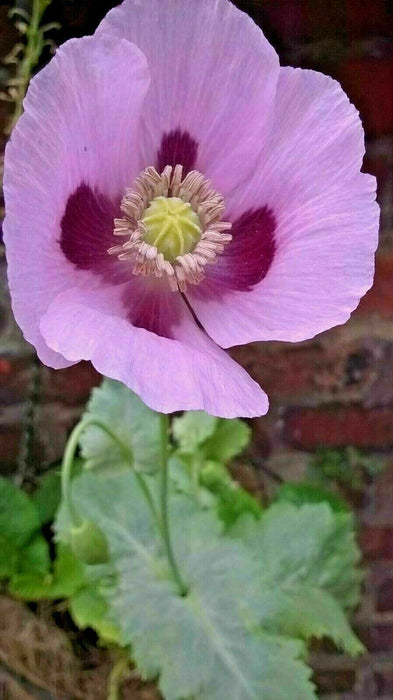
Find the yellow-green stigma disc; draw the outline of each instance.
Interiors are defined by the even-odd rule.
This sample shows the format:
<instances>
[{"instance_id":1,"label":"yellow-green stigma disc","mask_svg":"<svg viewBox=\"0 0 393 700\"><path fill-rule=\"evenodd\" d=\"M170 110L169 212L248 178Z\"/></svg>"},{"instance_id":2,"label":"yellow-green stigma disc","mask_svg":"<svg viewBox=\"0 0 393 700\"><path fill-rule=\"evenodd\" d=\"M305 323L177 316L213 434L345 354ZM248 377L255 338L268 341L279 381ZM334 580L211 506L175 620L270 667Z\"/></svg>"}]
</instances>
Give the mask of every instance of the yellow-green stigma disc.
<instances>
[{"instance_id":1,"label":"yellow-green stigma disc","mask_svg":"<svg viewBox=\"0 0 393 700\"><path fill-rule=\"evenodd\" d=\"M202 229L198 215L194 212L190 204L177 197L159 196L152 200L141 220L145 227L144 240L159 251L168 262L173 262L176 258L192 251L201 237Z\"/></svg>"}]
</instances>

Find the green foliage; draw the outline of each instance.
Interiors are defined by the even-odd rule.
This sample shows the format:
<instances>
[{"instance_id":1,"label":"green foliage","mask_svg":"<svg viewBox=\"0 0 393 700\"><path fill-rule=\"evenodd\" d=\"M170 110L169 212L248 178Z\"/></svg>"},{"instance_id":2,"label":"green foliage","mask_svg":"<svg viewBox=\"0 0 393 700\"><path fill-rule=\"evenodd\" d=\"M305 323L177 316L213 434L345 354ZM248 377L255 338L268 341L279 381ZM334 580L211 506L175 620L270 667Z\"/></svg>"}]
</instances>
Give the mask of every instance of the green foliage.
<instances>
[{"instance_id":1,"label":"green foliage","mask_svg":"<svg viewBox=\"0 0 393 700\"><path fill-rule=\"evenodd\" d=\"M85 571L83 565L75 556L69 546L63 544L59 544L57 550L56 556L52 570L48 570L45 572L30 572L15 574L11 579L9 585L9 589L12 594L16 596L27 600L54 599L67 598L71 596L86 583Z\"/></svg>"},{"instance_id":2,"label":"green foliage","mask_svg":"<svg viewBox=\"0 0 393 700\"><path fill-rule=\"evenodd\" d=\"M7 578L28 572L36 573L46 571L49 564L49 549L46 541L40 532L40 519L38 510L30 497L10 481L0 476L0 578Z\"/></svg>"},{"instance_id":3,"label":"green foliage","mask_svg":"<svg viewBox=\"0 0 393 700\"><path fill-rule=\"evenodd\" d=\"M43 476L38 487L32 496L34 502L38 510L40 521L42 525L52 522L53 520L61 499L61 483L60 466L59 468L49 472Z\"/></svg>"},{"instance_id":4,"label":"green foliage","mask_svg":"<svg viewBox=\"0 0 393 700\"><path fill-rule=\"evenodd\" d=\"M7 479L0 477L0 534L8 539L10 544L18 548L23 547L40 527L40 521L37 509L32 501L27 494L15 486Z\"/></svg>"},{"instance_id":5,"label":"green foliage","mask_svg":"<svg viewBox=\"0 0 393 700\"><path fill-rule=\"evenodd\" d=\"M217 496L217 509L218 515L225 525L229 527L244 513L250 513L257 519L262 513L262 507L257 501L236 482L231 478L226 468L220 463L211 461L207 461L201 471L200 476L201 483L213 493Z\"/></svg>"},{"instance_id":6,"label":"green foliage","mask_svg":"<svg viewBox=\"0 0 393 700\"><path fill-rule=\"evenodd\" d=\"M280 581L282 586L295 582L314 587L322 587L334 596L343 607L348 608L353 607L359 600L362 573L358 567L361 556L355 537L353 517L351 513L334 512L328 503L310 504L298 507L291 503L279 502L266 509L259 521L245 516L235 524L232 530L232 534L240 537L249 548L254 558L264 562L264 578L269 581Z\"/></svg>"},{"instance_id":7,"label":"green foliage","mask_svg":"<svg viewBox=\"0 0 393 700\"><path fill-rule=\"evenodd\" d=\"M89 627L94 629L104 643L120 644L120 632L116 625L108 618L109 610L109 606L107 601L99 592L97 585L90 584L79 589L70 599L70 612L76 625L82 629Z\"/></svg>"},{"instance_id":8,"label":"green foliage","mask_svg":"<svg viewBox=\"0 0 393 700\"><path fill-rule=\"evenodd\" d=\"M327 502L334 512L348 512L348 506L341 498L327 489L321 486L317 486L309 482L285 482L280 486L275 495L275 501L287 501L299 506L308 503L320 503Z\"/></svg>"},{"instance_id":9,"label":"green foliage","mask_svg":"<svg viewBox=\"0 0 393 700\"><path fill-rule=\"evenodd\" d=\"M131 656L145 678L157 680L165 700L226 700L231 697L252 700L316 700L305 659L307 646L312 638L330 637L338 647L355 656L364 650L349 626L345 612L358 602L362 575L358 568L360 556L355 540L353 516L339 499L321 486L308 483L283 485L276 495L276 503L265 509L232 479L225 463L242 451L249 440L249 428L240 421L225 421L195 411L174 420L173 431L174 444L169 461L169 525L172 553L187 591L181 595L165 539L165 521L160 514L159 419L120 383L107 380L95 391L83 420L98 421L104 428L90 424L82 435L82 452L88 463L72 481L71 496L58 510L55 524L57 544L53 564L49 559L48 546L40 531L41 524L50 521L59 499L58 474L49 475L31 499L7 482L0 482L0 537L4 545L0 561L0 574L9 578L9 592L27 600L66 599L76 625L95 629L102 642L122 647ZM15 520L7 510L10 506L20 516Z\"/></svg>"},{"instance_id":10,"label":"green foliage","mask_svg":"<svg viewBox=\"0 0 393 700\"><path fill-rule=\"evenodd\" d=\"M114 477L97 478L86 473L74 481L74 502L90 521L97 523L107 535L111 560L116 573L113 583L102 594L109 606L109 620L113 621L122 645L131 646L134 659L146 678L159 677L159 687L167 700L180 700L186 697L217 700L233 697L279 700L286 698L315 698L308 671L301 658L304 650L301 640L328 635L351 655L361 653L362 647L347 623L342 607L352 604L357 593L360 577L355 568L360 555L354 541L352 517L348 514L334 512L327 502L298 507L284 501L255 516L244 515L229 529L223 530L214 508L201 509L189 495L171 492L171 527L175 553L188 589L186 597L179 596L170 574L159 535L134 475L129 473ZM64 508L58 517L58 537L67 541L70 525ZM90 612L80 620L91 624ZM99 601L100 609L107 615L108 611Z\"/></svg>"},{"instance_id":11,"label":"green foliage","mask_svg":"<svg viewBox=\"0 0 393 700\"><path fill-rule=\"evenodd\" d=\"M217 418L209 415L202 411L190 411L184 413L182 416L173 420L172 427L173 435L178 447L179 452L185 454L194 454L214 432L218 422Z\"/></svg>"},{"instance_id":12,"label":"green foliage","mask_svg":"<svg viewBox=\"0 0 393 700\"><path fill-rule=\"evenodd\" d=\"M341 449L320 448L311 459L309 470L309 475L310 479L317 483L328 485L330 481L335 481L342 485L355 490L361 490L365 485L366 479L376 476L385 466L382 460L374 456L370 456L351 446Z\"/></svg>"},{"instance_id":13,"label":"green foliage","mask_svg":"<svg viewBox=\"0 0 393 700\"><path fill-rule=\"evenodd\" d=\"M210 460L225 463L242 452L249 442L250 436L250 429L247 424L238 419L229 419L216 418L201 411L192 411L184 413L181 417L173 419L173 435L177 445L177 451L181 454L196 455L198 452L202 460Z\"/></svg>"},{"instance_id":14,"label":"green foliage","mask_svg":"<svg viewBox=\"0 0 393 700\"><path fill-rule=\"evenodd\" d=\"M88 425L80 440L83 457L86 461L86 468L113 473L133 468L137 471L151 473L157 470L159 463L159 415L143 404L137 396L121 383L113 380L104 379L100 387L93 390L84 418L98 420L107 426L115 436L115 440L98 426Z\"/></svg>"},{"instance_id":15,"label":"green foliage","mask_svg":"<svg viewBox=\"0 0 393 700\"><path fill-rule=\"evenodd\" d=\"M173 420L173 434L175 441L175 457L171 462L171 476L180 492L194 495L202 507L215 506L221 520L229 527L243 512L252 512L257 518L261 511L259 504L231 478L225 464L244 450L250 440L250 427L238 418L230 420L212 417L201 411L191 411Z\"/></svg>"},{"instance_id":16,"label":"green foliage","mask_svg":"<svg viewBox=\"0 0 393 700\"><path fill-rule=\"evenodd\" d=\"M171 579L160 540L133 473L105 479L105 485L87 473L75 480L74 501L87 517L99 524L107 534L112 558L118 578L114 588L107 593L115 623L120 627L122 645L132 644L133 655L141 671L150 679L160 673L160 687L165 697L171 699L190 697L223 700L229 697L240 697L282 699L290 697L302 699L314 698L308 670L298 658L302 646L262 628L265 613L259 589L259 575L246 548L240 543L223 536L219 522L213 511L204 512L196 509L186 496L172 496L171 524L177 559L182 562L182 571L188 587L188 596L180 597ZM281 603L275 591L269 591L265 598L270 600L268 616L281 609ZM67 520L64 516L59 519L58 535L66 538ZM259 625L255 634L249 630L250 620L256 618Z\"/></svg>"}]
</instances>

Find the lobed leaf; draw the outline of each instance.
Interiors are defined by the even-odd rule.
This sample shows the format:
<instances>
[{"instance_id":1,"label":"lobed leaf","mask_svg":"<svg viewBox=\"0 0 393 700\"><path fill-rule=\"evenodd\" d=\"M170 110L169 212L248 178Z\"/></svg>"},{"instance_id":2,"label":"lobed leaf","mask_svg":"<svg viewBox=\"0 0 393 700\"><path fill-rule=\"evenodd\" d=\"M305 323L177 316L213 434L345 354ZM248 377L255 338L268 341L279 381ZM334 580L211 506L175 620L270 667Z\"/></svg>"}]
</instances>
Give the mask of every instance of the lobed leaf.
<instances>
[{"instance_id":1,"label":"lobed leaf","mask_svg":"<svg viewBox=\"0 0 393 700\"><path fill-rule=\"evenodd\" d=\"M82 454L86 461L86 468L104 471L110 473L118 473L131 467L138 471L151 473L157 470L159 463L160 436L159 427L159 415L150 409L132 392L122 383L105 378L100 387L94 389L87 407L84 417L96 419L107 425L118 440L113 439L99 427L92 425L88 426L82 435L80 441Z\"/></svg>"},{"instance_id":2,"label":"lobed leaf","mask_svg":"<svg viewBox=\"0 0 393 700\"><path fill-rule=\"evenodd\" d=\"M220 523L213 511L198 511L193 500L185 496L171 495L171 526L175 552L188 588L188 594L181 598L170 575L159 537L141 494L134 474L130 473L113 478L97 479L87 473L74 480L74 497L77 507L105 531L117 577L114 588L107 594L113 620L120 630L122 645L131 645L135 661L146 679L159 676L159 687L167 700L179 700L191 697L195 700L224 700L228 698L258 700L310 700L316 697L309 679L310 671L299 658L303 645L263 629L263 623L279 615L285 602L274 590L261 590L259 572L245 546L240 542L223 537ZM67 522L59 517L58 536L67 538Z\"/></svg>"}]
</instances>

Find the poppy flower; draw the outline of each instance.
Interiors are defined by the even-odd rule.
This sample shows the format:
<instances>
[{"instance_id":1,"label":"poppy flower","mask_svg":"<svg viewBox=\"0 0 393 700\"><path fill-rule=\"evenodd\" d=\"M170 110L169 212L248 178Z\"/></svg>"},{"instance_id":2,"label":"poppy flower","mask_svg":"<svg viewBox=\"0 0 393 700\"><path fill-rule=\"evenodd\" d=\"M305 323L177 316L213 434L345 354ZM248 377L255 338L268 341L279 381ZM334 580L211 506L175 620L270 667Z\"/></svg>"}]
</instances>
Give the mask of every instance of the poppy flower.
<instances>
[{"instance_id":1,"label":"poppy flower","mask_svg":"<svg viewBox=\"0 0 393 700\"><path fill-rule=\"evenodd\" d=\"M22 115L7 146L4 183L6 203L5 236L13 307L16 320L44 363L55 368L66 367L82 359L91 361L98 371L129 386L152 408L162 412L197 408L222 417L263 415L269 407L265 393L225 351L228 347L263 340L301 341L346 320L372 282L378 223L374 178L361 172L365 140L359 116L337 82L315 71L280 67L275 51L251 19L225 0L127 0L107 14L94 35L67 41L50 62L30 83Z\"/></svg>"}]
</instances>

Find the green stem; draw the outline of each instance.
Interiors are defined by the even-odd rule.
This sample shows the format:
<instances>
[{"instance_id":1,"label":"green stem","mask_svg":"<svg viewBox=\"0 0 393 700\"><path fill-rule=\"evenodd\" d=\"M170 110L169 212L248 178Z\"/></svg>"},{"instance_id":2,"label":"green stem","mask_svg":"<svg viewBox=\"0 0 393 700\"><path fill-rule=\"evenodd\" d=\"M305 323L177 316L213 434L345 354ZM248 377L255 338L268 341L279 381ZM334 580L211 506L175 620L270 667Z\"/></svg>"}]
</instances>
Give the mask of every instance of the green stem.
<instances>
[{"instance_id":1,"label":"green stem","mask_svg":"<svg viewBox=\"0 0 393 700\"><path fill-rule=\"evenodd\" d=\"M173 551L170 534L168 507L168 443L169 419L166 414L160 414L160 443L161 448L160 455L160 494L161 516L161 529L162 537L166 552L167 559L175 582L179 590L179 592L183 597L187 592L187 588L184 584L177 565Z\"/></svg>"},{"instance_id":2,"label":"green stem","mask_svg":"<svg viewBox=\"0 0 393 700\"><path fill-rule=\"evenodd\" d=\"M126 679L129 674L129 660L123 656L122 656L115 661L115 662L110 673L108 681L108 691L107 700L120 700L120 694L121 686Z\"/></svg>"},{"instance_id":3,"label":"green stem","mask_svg":"<svg viewBox=\"0 0 393 700\"><path fill-rule=\"evenodd\" d=\"M71 485L72 469L76 450L80 441L80 437L87 427L94 425L104 431L118 446L125 459L133 466L133 455L128 447L124 445L112 430L102 422L97 419L85 419L76 425L71 434L66 446L63 459L61 473L62 497L69 510L73 524L77 526L81 525L82 521L73 504L71 492ZM143 492L150 509L157 524L161 528L160 518L149 489L142 475L135 471L133 471Z\"/></svg>"},{"instance_id":4,"label":"green stem","mask_svg":"<svg viewBox=\"0 0 393 700\"><path fill-rule=\"evenodd\" d=\"M43 3L42 0L33 0L31 17L30 22L26 31L26 44L23 58L19 65L17 76L19 82L15 102L14 112L11 118L9 129L11 131L17 121L23 110L23 100L34 68L38 62L42 48L42 34L40 30L40 22L48 3Z\"/></svg>"}]
</instances>

